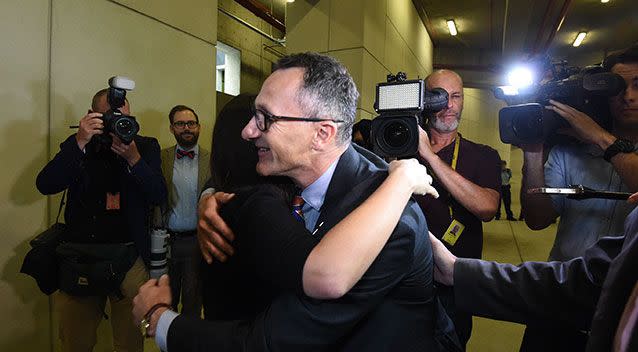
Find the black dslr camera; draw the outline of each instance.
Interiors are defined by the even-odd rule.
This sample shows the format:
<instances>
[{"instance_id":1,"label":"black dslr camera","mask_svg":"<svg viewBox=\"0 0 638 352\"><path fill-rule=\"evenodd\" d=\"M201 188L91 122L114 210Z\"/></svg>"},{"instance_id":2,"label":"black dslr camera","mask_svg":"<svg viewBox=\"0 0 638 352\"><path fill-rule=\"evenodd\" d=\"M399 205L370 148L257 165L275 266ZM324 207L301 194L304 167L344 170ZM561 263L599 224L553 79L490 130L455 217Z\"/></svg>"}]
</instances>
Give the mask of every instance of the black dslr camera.
<instances>
[{"instance_id":1,"label":"black dslr camera","mask_svg":"<svg viewBox=\"0 0 638 352\"><path fill-rule=\"evenodd\" d=\"M601 66L589 66L582 69L566 66L566 62L551 65L553 78L543 84L531 88L517 94L508 94L504 87L497 88L494 92L496 98L506 101L510 106L503 108L499 111L499 127L501 142L518 145L522 144L547 142L553 136L558 128L569 127L569 123L553 111L545 109L551 99L568 105L590 116L603 128L608 128L611 121L607 102L607 98L618 94L625 89L625 83L621 76L604 70ZM560 140L552 140L551 143L560 142Z\"/></svg>"},{"instance_id":2,"label":"black dslr camera","mask_svg":"<svg viewBox=\"0 0 638 352\"><path fill-rule=\"evenodd\" d=\"M112 141L109 133L111 132L121 139L123 143L130 144L139 131L140 127L134 116L125 115L119 110L125 103L126 91L134 90L135 82L125 77L119 76L113 76L108 81L109 87L107 93L107 100L111 109L103 114L102 118L104 125L104 131L102 140L106 144L110 145Z\"/></svg>"},{"instance_id":3,"label":"black dslr camera","mask_svg":"<svg viewBox=\"0 0 638 352\"><path fill-rule=\"evenodd\" d=\"M441 88L437 88L427 91L423 80L406 80L406 74L400 71L396 76L389 74L386 82L377 84L374 108L379 115L372 120L370 140L373 152L381 157L388 158L412 157L418 152L419 136L419 126L424 126L424 121L428 114L436 113L446 107L448 103L448 92Z\"/></svg>"}]
</instances>

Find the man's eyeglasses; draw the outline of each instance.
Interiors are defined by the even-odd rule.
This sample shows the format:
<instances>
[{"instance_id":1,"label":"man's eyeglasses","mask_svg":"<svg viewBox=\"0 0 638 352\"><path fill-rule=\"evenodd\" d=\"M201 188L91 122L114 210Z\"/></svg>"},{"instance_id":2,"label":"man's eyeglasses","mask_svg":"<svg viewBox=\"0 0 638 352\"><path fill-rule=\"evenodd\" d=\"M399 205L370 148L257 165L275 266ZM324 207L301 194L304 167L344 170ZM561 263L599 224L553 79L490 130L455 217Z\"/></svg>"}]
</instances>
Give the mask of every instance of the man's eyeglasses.
<instances>
[{"instance_id":1,"label":"man's eyeglasses","mask_svg":"<svg viewBox=\"0 0 638 352\"><path fill-rule=\"evenodd\" d=\"M190 120L192 121L178 121L173 123L173 126L182 129L186 127L184 126L188 126L189 128L193 128L199 125L200 124L196 121L194 121Z\"/></svg>"},{"instance_id":2,"label":"man's eyeglasses","mask_svg":"<svg viewBox=\"0 0 638 352\"><path fill-rule=\"evenodd\" d=\"M263 132L268 130L269 127L275 122L279 120L292 121L321 122L319 121L331 121L337 123L342 123L346 121L342 120L302 117L295 117L281 116L273 115L260 109L258 109L252 104L251 109L252 116L255 120L258 129Z\"/></svg>"}]
</instances>

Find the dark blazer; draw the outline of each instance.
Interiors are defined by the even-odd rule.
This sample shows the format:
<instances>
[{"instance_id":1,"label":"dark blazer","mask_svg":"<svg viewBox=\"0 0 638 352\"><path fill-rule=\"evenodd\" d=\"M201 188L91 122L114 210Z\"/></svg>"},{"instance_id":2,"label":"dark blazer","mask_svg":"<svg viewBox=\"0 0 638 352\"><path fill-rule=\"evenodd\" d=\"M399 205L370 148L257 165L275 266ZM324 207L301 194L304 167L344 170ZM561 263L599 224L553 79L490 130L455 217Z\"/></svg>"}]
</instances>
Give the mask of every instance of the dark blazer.
<instances>
[{"instance_id":1,"label":"dark blazer","mask_svg":"<svg viewBox=\"0 0 638 352\"><path fill-rule=\"evenodd\" d=\"M148 226L150 219L151 206L159 204L165 200L167 192L164 180L161 173L160 150L159 144L155 138L136 136L134 140L142 159L130 169L124 160L120 160L118 178L121 188L120 200L125 216L125 222L128 232L128 238L132 239L138 252L148 266L150 258L150 239ZM66 224L71 226L78 221L82 221L77 214L80 210L80 195L92 178L84 167L85 160L87 156L78 146L74 134L65 140L60 146L60 150L37 176L36 184L39 191L46 195L58 193L68 188L67 201L64 215Z\"/></svg>"},{"instance_id":2,"label":"dark blazer","mask_svg":"<svg viewBox=\"0 0 638 352\"><path fill-rule=\"evenodd\" d=\"M526 262L517 266L473 259L459 259L454 267L455 297L459 309L484 317L546 327L569 327L582 330L591 330L587 347L588 351L610 351L614 335L624 308L638 277L636 268L638 264L638 210L634 210L627 219L625 226L625 236L602 238L582 256L566 262ZM569 339L555 341L533 341L537 345L543 345L547 348L573 350L574 346Z\"/></svg>"},{"instance_id":3,"label":"dark blazer","mask_svg":"<svg viewBox=\"0 0 638 352\"><path fill-rule=\"evenodd\" d=\"M205 322L183 316L177 317L171 324L168 335L168 351L242 350L255 351L267 350L282 351L344 350L349 351L434 350L433 329L432 257L424 216L415 202L410 201L388 242L362 278L344 297L334 300L315 300L291 290L278 295L268 307L253 320L237 322ZM385 163L369 152L357 147L349 147L339 160L328 189L315 234L319 238L370 195L387 176ZM282 252L277 252L270 255L277 256Z\"/></svg>"}]
</instances>

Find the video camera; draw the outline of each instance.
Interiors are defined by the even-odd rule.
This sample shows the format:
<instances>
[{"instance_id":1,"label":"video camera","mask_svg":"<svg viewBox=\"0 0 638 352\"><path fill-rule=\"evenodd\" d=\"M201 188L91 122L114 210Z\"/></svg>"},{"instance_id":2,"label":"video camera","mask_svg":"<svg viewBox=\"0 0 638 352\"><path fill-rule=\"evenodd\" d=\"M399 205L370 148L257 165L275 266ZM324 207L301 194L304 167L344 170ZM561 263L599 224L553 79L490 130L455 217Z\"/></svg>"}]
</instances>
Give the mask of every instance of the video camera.
<instances>
[{"instance_id":1,"label":"video camera","mask_svg":"<svg viewBox=\"0 0 638 352\"><path fill-rule=\"evenodd\" d=\"M568 105L588 115L604 128L608 128L611 121L607 102L607 98L618 94L625 89L625 83L621 76L604 70L601 66L589 66L582 69L567 66L565 61L551 65L552 79L542 84L519 90L512 87L500 87L495 89L494 93L496 98L506 101L510 106L503 108L499 111L499 126L500 138L503 143L519 145L524 144L545 142L560 128L569 126L568 122L553 111L545 109L551 99Z\"/></svg>"},{"instance_id":2,"label":"video camera","mask_svg":"<svg viewBox=\"0 0 638 352\"><path fill-rule=\"evenodd\" d=\"M448 103L448 92L441 88L435 88L430 91L426 90L424 81L420 79L414 80L406 80L406 74L398 71L397 75L388 74L387 82L377 83L374 109L380 115L372 120L370 140L372 145L372 151L381 157L388 158L396 158L413 156L418 152L419 136L419 126L424 126L424 118L429 114L435 113L446 107Z\"/></svg>"},{"instance_id":3,"label":"video camera","mask_svg":"<svg viewBox=\"0 0 638 352\"><path fill-rule=\"evenodd\" d=\"M108 81L109 87L107 93L107 100L111 109L103 114L102 118L104 125L104 133L101 135L103 143L110 145L112 142L110 135L110 131L114 134L126 144L130 144L139 131L140 127L134 116L125 115L119 109L125 105L126 92L134 89L135 85L135 81L122 76L113 76Z\"/></svg>"}]
</instances>

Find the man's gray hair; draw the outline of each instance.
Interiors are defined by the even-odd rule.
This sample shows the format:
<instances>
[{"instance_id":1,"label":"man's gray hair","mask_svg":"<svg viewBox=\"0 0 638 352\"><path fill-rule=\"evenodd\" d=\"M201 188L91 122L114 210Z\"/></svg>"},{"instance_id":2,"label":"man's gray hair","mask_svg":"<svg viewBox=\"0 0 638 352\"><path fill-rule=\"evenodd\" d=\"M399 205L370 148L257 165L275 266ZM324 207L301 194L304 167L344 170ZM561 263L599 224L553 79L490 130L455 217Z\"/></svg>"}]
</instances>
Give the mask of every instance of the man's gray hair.
<instances>
[{"instance_id":1,"label":"man's gray hair","mask_svg":"<svg viewBox=\"0 0 638 352\"><path fill-rule=\"evenodd\" d=\"M300 68L304 69L303 85L297 95L297 100L307 115L307 117L325 118L346 121L342 123L338 123L337 140L339 144L345 144L351 142L352 127L355 120L357 101L359 93L353 80L345 67L335 59L329 56L317 53L309 52L289 55L282 58L275 64L274 71L281 69L294 68Z\"/></svg>"}]
</instances>

